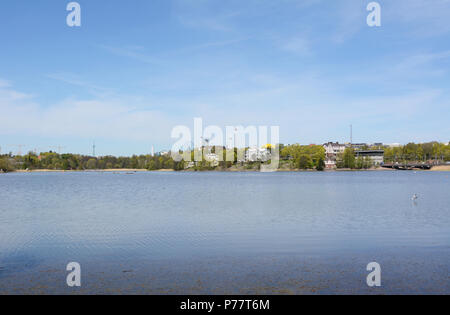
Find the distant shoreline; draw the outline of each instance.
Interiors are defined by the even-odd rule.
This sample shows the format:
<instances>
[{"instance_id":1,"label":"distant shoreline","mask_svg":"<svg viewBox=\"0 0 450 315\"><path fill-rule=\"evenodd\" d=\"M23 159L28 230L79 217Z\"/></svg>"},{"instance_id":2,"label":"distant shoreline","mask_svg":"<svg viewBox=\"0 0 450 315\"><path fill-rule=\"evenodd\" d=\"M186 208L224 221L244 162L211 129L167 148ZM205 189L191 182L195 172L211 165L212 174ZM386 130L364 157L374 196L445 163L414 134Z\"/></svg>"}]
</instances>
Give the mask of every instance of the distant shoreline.
<instances>
[{"instance_id":1,"label":"distant shoreline","mask_svg":"<svg viewBox=\"0 0 450 315\"><path fill-rule=\"evenodd\" d=\"M62 170L42 169L37 169L33 170L16 170L11 173L34 173L38 172L43 173L47 172L51 173L55 173L62 172L60 173L81 172L103 172L108 173L121 172L119 173L128 172L132 173L141 172L174 172L174 170L164 169L152 171L150 171L146 169L108 169L80 170Z\"/></svg>"},{"instance_id":2,"label":"distant shoreline","mask_svg":"<svg viewBox=\"0 0 450 315\"><path fill-rule=\"evenodd\" d=\"M222 170L200 171L191 170L191 169L181 171L177 171L170 169L152 170L152 171L145 169L109 169L87 170L63 170L41 169L34 170L15 170L10 173L67 173L90 172L113 173L132 173L155 172L221 172L259 172L259 170L242 170L236 169ZM382 171L393 171L392 169L384 168L376 168L374 169L341 169L325 170L322 172L360 172L367 171L365 172ZM279 169L275 172L285 173L296 172L321 172L316 170L285 169ZM439 166L435 166L430 170L414 170L417 171L435 171L450 171L450 165L443 165Z\"/></svg>"}]
</instances>

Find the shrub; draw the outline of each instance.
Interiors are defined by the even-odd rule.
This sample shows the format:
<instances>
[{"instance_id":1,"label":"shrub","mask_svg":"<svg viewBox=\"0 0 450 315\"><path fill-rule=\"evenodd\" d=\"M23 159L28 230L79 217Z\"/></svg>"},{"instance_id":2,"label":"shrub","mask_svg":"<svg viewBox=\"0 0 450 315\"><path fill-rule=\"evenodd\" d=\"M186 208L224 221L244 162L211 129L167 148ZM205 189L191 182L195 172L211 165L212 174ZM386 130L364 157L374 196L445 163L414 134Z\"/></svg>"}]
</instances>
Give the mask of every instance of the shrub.
<instances>
[{"instance_id":1,"label":"shrub","mask_svg":"<svg viewBox=\"0 0 450 315\"><path fill-rule=\"evenodd\" d=\"M9 160L8 158L0 158L0 172L11 172L15 170L14 166L13 165Z\"/></svg>"}]
</instances>

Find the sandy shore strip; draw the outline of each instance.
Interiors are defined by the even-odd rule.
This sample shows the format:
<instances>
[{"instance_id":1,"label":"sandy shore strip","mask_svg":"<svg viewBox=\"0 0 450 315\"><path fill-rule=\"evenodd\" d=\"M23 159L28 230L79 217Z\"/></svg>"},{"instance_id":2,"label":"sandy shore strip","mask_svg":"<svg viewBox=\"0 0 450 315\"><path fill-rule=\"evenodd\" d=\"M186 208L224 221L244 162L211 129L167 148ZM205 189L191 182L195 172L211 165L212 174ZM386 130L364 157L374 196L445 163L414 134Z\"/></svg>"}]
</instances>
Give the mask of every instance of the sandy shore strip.
<instances>
[{"instance_id":1,"label":"sandy shore strip","mask_svg":"<svg viewBox=\"0 0 450 315\"><path fill-rule=\"evenodd\" d=\"M442 165L440 166L436 166L432 167L431 171L450 171L450 165Z\"/></svg>"}]
</instances>

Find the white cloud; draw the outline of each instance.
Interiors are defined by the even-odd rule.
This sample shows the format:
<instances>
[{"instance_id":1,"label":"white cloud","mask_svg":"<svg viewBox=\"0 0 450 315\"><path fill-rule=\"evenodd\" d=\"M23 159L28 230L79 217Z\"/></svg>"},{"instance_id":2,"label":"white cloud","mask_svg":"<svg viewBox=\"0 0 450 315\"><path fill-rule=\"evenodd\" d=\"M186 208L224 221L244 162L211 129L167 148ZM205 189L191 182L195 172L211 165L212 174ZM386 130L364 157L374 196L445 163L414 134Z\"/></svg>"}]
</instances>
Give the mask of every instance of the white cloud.
<instances>
[{"instance_id":1,"label":"white cloud","mask_svg":"<svg viewBox=\"0 0 450 315\"><path fill-rule=\"evenodd\" d=\"M175 121L160 111L149 109L136 109L125 100L86 100L68 99L60 103L45 107L35 102L32 96L21 93L9 88L0 88L0 133L7 136L7 134L22 135L33 137L67 137L92 139L97 138L116 140L144 141L148 140L166 142L170 134L171 126L175 126Z\"/></svg>"},{"instance_id":2,"label":"white cloud","mask_svg":"<svg viewBox=\"0 0 450 315\"><path fill-rule=\"evenodd\" d=\"M0 88L3 88L10 87L10 83L8 81L0 79Z\"/></svg>"}]
</instances>

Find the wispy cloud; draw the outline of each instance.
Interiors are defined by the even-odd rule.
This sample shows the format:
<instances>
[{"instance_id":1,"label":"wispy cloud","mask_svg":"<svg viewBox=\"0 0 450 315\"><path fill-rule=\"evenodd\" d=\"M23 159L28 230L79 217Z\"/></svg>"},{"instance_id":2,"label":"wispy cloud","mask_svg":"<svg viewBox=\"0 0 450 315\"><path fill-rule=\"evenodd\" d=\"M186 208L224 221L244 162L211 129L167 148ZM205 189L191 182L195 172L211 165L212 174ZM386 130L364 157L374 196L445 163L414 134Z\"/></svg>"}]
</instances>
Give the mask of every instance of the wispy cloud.
<instances>
[{"instance_id":1,"label":"wispy cloud","mask_svg":"<svg viewBox=\"0 0 450 315\"><path fill-rule=\"evenodd\" d=\"M113 90L111 89L99 86L86 81L85 81L78 76L73 74L65 73L52 73L54 74L49 74L45 77L55 80L71 85L72 85L85 88L91 92L93 94L98 95L102 95L109 94L113 93Z\"/></svg>"},{"instance_id":2,"label":"wispy cloud","mask_svg":"<svg viewBox=\"0 0 450 315\"><path fill-rule=\"evenodd\" d=\"M10 87L10 82L6 81L7 80L0 79L0 88L3 88Z\"/></svg>"},{"instance_id":3,"label":"wispy cloud","mask_svg":"<svg viewBox=\"0 0 450 315\"><path fill-rule=\"evenodd\" d=\"M328 23L332 25L332 29L330 31L332 41L336 43L341 44L351 39L360 32L363 27L367 27L366 21L366 17L368 13L366 10L366 3L362 2L356 2L352 0L344 0L335 3L333 6L330 6L330 10L327 15Z\"/></svg>"},{"instance_id":4,"label":"wispy cloud","mask_svg":"<svg viewBox=\"0 0 450 315\"><path fill-rule=\"evenodd\" d=\"M174 1L173 10L173 14L174 16L182 26L192 28L216 32L229 32L235 30L234 20L242 14L242 10L231 9L224 7L217 7L217 3L202 0L194 1L188 1L179 0Z\"/></svg>"},{"instance_id":5,"label":"wispy cloud","mask_svg":"<svg viewBox=\"0 0 450 315\"><path fill-rule=\"evenodd\" d=\"M146 108L136 108L123 99L89 99L85 100L69 99L48 106L44 106L35 101L33 97L16 91L10 87L0 89L0 112L5 113L0 116L0 134L16 134L37 137L49 137L54 136L84 138L88 139L99 138L115 140L121 140L158 141L167 142L171 127L176 123L165 114L159 111Z\"/></svg>"},{"instance_id":6,"label":"wispy cloud","mask_svg":"<svg viewBox=\"0 0 450 315\"><path fill-rule=\"evenodd\" d=\"M215 49L238 44L249 40L249 37L239 37L241 38L228 39L197 43L190 45L182 46L176 49L171 49L152 54L146 53L144 47L138 46L116 47L104 45L98 45L98 47L106 51L115 55L132 59L144 63L154 65L160 65L169 64L172 57L206 51L209 49Z\"/></svg>"},{"instance_id":7,"label":"wispy cloud","mask_svg":"<svg viewBox=\"0 0 450 315\"><path fill-rule=\"evenodd\" d=\"M420 0L399 0L395 1L385 2L386 10L383 12L390 24L396 22L408 26L408 31L416 37L433 37L442 35L450 32L450 22L449 18L450 14L450 0L430 0L426 1Z\"/></svg>"},{"instance_id":8,"label":"wispy cloud","mask_svg":"<svg viewBox=\"0 0 450 315\"><path fill-rule=\"evenodd\" d=\"M228 46L240 43L248 40L250 38L248 37L244 38L240 38L227 40L217 41L208 42L190 46L184 47L186 48L181 48L181 52L187 52L201 50L211 48Z\"/></svg>"},{"instance_id":9,"label":"wispy cloud","mask_svg":"<svg viewBox=\"0 0 450 315\"><path fill-rule=\"evenodd\" d=\"M0 104L18 102L27 101L33 98L33 96L28 94L22 93L12 89L11 83L9 81L0 79ZM1 115L6 116L9 112L5 111L1 113L3 114Z\"/></svg>"},{"instance_id":10,"label":"wispy cloud","mask_svg":"<svg viewBox=\"0 0 450 315\"><path fill-rule=\"evenodd\" d=\"M227 13L222 15L209 18L210 17L179 17L179 21L185 26L189 27L198 28L205 30L217 31L224 32L228 32L236 29L235 28L231 22L232 19L239 16L241 14L238 12Z\"/></svg>"},{"instance_id":11,"label":"wispy cloud","mask_svg":"<svg viewBox=\"0 0 450 315\"><path fill-rule=\"evenodd\" d=\"M110 46L104 45L97 45L98 47L107 51L115 55L125 57L131 58L144 63L153 64L161 64L162 60L154 57L144 52L144 48L139 46L117 47Z\"/></svg>"},{"instance_id":12,"label":"wispy cloud","mask_svg":"<svg viewBox=\"0 0 450 315\"><path fill-rule=\"evenodd\" d=\"M450 50L446 51L442 51L429 53L425 53L413 55L409 56L402 64L403 67L419 66L429 64L436 62L439 62L450 58Z\"/></svg>"}]
</instances>

